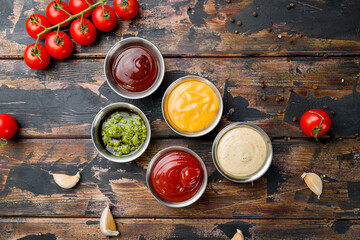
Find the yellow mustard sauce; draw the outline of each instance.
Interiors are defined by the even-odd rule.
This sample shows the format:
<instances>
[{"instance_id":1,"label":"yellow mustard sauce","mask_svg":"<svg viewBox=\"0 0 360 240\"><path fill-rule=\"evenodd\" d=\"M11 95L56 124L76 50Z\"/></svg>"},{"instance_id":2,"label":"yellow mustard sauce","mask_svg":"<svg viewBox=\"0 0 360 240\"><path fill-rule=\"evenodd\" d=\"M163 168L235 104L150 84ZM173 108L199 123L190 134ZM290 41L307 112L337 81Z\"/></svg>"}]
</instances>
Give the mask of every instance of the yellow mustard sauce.
<instances>
[{"instance_id":1,"label":"yellow mustard sauce","mask_svg":"<svg viewBox=\"0 0 360 240\"><path fill-rule=\"evenodd\" d=\"M170 93L165 100L165 114L167 119L170 120L170 124L179 131L184 132L196 132L204 129L212 123L219 111L219 101L217 96L213 89L205 83L202 82L196 79L190 79L183 82L176 86Z\"/></svg>"}]
</instances>

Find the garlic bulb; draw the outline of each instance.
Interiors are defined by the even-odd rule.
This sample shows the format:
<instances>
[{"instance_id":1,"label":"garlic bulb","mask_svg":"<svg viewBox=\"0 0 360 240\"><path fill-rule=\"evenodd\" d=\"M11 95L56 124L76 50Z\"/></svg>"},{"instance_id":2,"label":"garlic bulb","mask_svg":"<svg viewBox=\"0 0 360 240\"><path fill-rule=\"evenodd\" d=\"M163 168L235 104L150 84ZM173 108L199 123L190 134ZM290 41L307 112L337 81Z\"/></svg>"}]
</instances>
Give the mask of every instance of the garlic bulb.
<instances>
[{"instance_id":1,"label":"garlic bulb","mask_svg":"<svg viewBox=\"0 0 360 240\"><path fill-rule=\"evenodd\" d=\"M55 182L61 187L65 189L69 189L74 187L78 182L80 179L80 172L77 172L77 174L72 176L71 175L63 174L51 174L53 177Z\"/></svg>"},{"instance_id":2,"label":"garlic bulb","mask_svg":"<svg viewBox=\"0 0 360 240\"><path fill-rule=\"evenodd\" d=\"M303 178L306 184L310 189L313 192L318 196L318 199L320 199L320 196L322 193L323 186L321 178L316 174L314 173L303 173L301 177Z\"/></svg>"},{"instance_id":3,"label":"garlic bulb","mask_svg":"<svg viewBox=\"0 0 360 240\"><path fill-rule=\"evenodd\" d=\"M244 237L241 230L237 229L237 231L231 240L244 240Z\"/></svg>"},{"instance_id":4,"label":"garlic bulb","mask_svg":"<svg viewBox=\"0 0 360 240\"><path fill-rule=\"evenodd\" d=\"M107 206L104 210L101 216L100 223L100 228L103 234L107 236L117 236L119 233L116 228L115 220L114 219L111 213L109 206Z\"/></svg>"}]
</instances>

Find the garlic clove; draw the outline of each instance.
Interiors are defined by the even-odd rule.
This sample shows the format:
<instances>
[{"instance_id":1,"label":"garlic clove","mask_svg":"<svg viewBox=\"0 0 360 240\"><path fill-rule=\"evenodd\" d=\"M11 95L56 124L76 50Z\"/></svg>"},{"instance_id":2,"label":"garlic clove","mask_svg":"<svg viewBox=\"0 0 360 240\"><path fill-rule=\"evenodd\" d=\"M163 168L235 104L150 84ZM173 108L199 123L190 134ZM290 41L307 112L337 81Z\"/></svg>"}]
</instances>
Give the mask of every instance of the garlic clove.
<instances>
[{"instance_id":1,"label":"garlic clove","mask_svg":"<svg viewBox=\"0 0 360 240\"><path fill-rule=\"evenodd\" d=\"M244 240L244 237L241 230L237 229L237 231L231 240Z\"/></svg>"},{"instance_id":2,"label":"garlic clove","mask_svg":"<svg viewBox=\"0 0 360 240\"><path fill-rule=\"evenodd\" d=\"M320 196L322 193L323 186L321 178L316 174L314 173L303 173L301 177L303 178L306 184L310 189L313 192L318 196L318 199L320 199Z\"/></svg>"},{"instance_id":3,"label":"garlic clove","mask_svg":"<svg viewBox=\"0 0 360 240\"><path fill-rule=\"evenodd\" d=\"M108 205L104 210L101 216L100 221L100 228L103 234L107 236L117 236L119 233L116 228L116 226L115 221Z\"/></svg>"},{"instance_id":4,"label":"garlic clove","mask_svg":"<svg viewBox=\"0 0 360 240\"><path fill-rule=\"evenodd\" d=\"M55 182L61 187L65 189L69 189L72 188L79 182L80 178L80 172L76 172L78 173L76 175L58 174L50 174L52 175Z\"/></svg>"}]
</instances>

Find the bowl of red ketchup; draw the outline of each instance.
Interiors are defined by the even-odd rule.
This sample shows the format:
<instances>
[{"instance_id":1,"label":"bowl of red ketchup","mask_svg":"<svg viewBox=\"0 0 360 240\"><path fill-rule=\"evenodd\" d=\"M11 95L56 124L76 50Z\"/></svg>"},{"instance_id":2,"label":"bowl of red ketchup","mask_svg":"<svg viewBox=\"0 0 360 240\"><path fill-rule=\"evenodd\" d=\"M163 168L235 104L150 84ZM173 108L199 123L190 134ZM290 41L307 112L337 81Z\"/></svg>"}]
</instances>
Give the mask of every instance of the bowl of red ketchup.
<instances>
[{"instance_id":1,"label":"bowl of red ketchup","mask_svg":"<svg viewBox=\"0 0 360 240\"><path fill-rule=\"evenodd\" d=\"M203 194L207 185L207 171L204 163L200 157L193 151L187 148L179 146L173 146L162 150L155 155L150 162L148 168L147 167L146 179L148 187L153 196L161 203L167 206L177 208L185 207L190 205L197 201Z\"/></svg>"},{"instance_id":2,"label":"bowl of red ketchup","mask_svg":"<svg viewBox=\"0 0 360 240\"><path fill-rule=\"evenodd\" d=\"M165 69L164 61L161 53L157 47L149 41L145 39L137 37L130 37L122 40L116 43L108 52L105 58L104 67L104 71L107 82L114 92L125 98L132 99L138 99L146 97L155 92L160 85L164 77Z\"/></svg>"}]
</instances>

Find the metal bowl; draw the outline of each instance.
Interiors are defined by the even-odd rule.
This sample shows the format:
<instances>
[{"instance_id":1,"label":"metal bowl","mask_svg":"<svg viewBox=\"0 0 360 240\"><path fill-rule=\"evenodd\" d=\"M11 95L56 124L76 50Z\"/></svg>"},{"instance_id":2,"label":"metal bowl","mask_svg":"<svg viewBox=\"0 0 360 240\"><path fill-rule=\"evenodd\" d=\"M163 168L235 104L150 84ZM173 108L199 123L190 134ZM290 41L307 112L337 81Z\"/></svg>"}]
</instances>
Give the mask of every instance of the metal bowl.
<instances>
[{"instance_id":1,"label":"metal bowl","mask_svg":"<svg viewBox=\"0 0 360 240\"><path fill-rule=\"evenodd\" d=\"M190 205L197 201L203 194L206 188L207 184L207 178L208 180L206 167L205 165L201 158L193 151L185 147L177 146L173 146L164 149L157 153L151 160L148 166L146 174L146 179L147 185L150 191L156 200L165 205L169 207L178 208L185 207ZM160 157L161 157L168 152L172 151L174 150L178 150L183 151L189 153L198 159L199 162L202 168L204 174L202 184L197 193L191 198L183 202L168 202L163 200L157 196L150 183L150 175L153 168L153 167Z\"/></svg>"},{"instance_id":2,"label":"metal bowl","mask_svg":"<svg viewBox=\"0 0 360 240\"><path fill-rule=\"evenodd\" d=\"M114 162L123 163L131 161L136 159L142 155L145 151L150 143L151 133L151 129L150 124L144 113L138 108L134 105L122 102L117 102L119 103L114 103L107 106L100 110L94 119L91 128L91 135L92 141L95 147L100 154L107 159ZM104 146L102 142L101 131L101 127L104 120L112 113L119 110L127 110L138 114L143 120L145 124L147 131L147 135L145 140L139 148L133 152L126 155L118 156L111 154Z\"/></svg>"},{"instance_id":3,"label":"metal bowl","mask_svg":"<svg viewBox=\"0 0 360 240\"><path fill-rule=\"evenodd\" d=\"M215 165L218 171L226 178L232 181L240 183L252 182L263 176L270 166L272 161L273 155L273 150L271 141L265 131L259 127L254 124L250 123L242 122L238 122L227 126L219 132L214 141L212 147L212 158ZM222 137L229 131L240 126L246 126L252 128L261 134L265 141L267 146L267 153L265 161L262 166L258 171L251 175L241 178L237 178L225 172L220 165L217 160L217 150L218 144Z\"/></svg>"},{"instance_id":4,"label":"metal bowl","mask_svg":"<svg viewBox=\"0 0 360 240\"><path fill-rule=\"evenodd\" d=\"M113 46L108 52L105 58L104 67L105 78L111 89L119 95L125 98L132 99L138 99L146 97L155 92L160 85L163 80L165 71L165 66L163 57L161 53L156 46L147 40L142 38L136 37L130 37L122 40L113 45ZM112 69L113 63L117 56L125 49L132 46L140 46L145 48L151 52L157 62L158 66L158 74L156 79L153 85L149 88L144 91L140 92L131 92L124 89L120 86L114 78L112 73Z\"/></svg>"},{"instance_id":5,"label":"metal bowl","mask_svg":"<svg viewBox=\"0 0 360 240\"><path fill-rule=\"evenodd\" d=\"M213 83L206 79L198 76L193 75L189 75L180 78L175 81L168 87L163 96L162 101L162 113L165 120L168 126L176 133L183 136L188 137L197 137L202 136L212 131L217 125L220 122L223 110L223 103L221 95L219 91ZM211 124L207 127L206 128L199 131L193 132L187 132L176 129L175 124L172 124L171 120L166 118L165 111L165 101L166 97L170 94L172 90L180 84L186 81L190 80L191 79L195 79L200 81L206 84L213 89L218 99L219 103L219 109L218 113Z\"/></svg>"}]
</instances>

